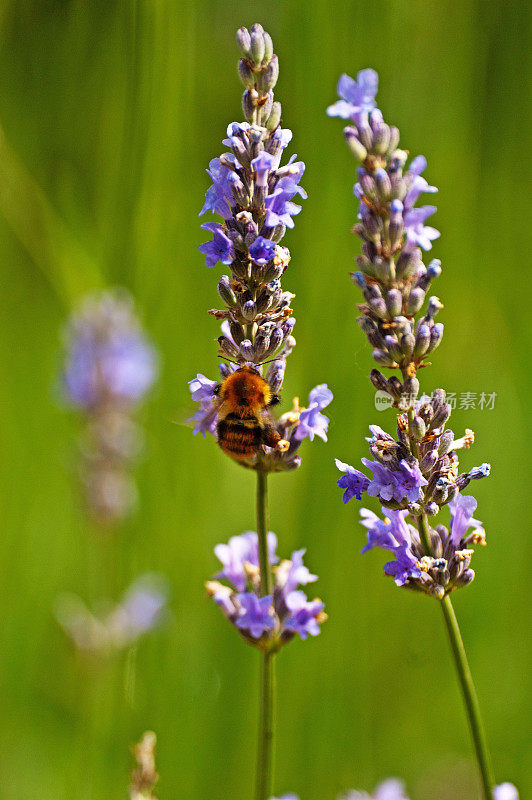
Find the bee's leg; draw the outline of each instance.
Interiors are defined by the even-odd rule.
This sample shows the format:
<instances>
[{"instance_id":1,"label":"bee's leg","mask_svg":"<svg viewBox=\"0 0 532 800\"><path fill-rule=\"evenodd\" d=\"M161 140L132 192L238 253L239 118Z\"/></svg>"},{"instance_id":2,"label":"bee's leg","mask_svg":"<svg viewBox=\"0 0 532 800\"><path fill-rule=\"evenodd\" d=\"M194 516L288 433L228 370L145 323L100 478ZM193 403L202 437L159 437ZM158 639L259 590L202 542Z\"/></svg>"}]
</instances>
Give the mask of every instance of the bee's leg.
<instances>
[{"instance_id":1,"label":"bee's leg","mask_svg":"<svg viewBox=\"0 0 532 800\"><path fill-rule=\"evenodd\" d=\"M222 384L221 383L217 383L213 389L213 393L214 395L218 395L220 392Z\"/></svg>"},{"instance_id":2,"label":"bee's leg","mask_svg":"<svg viewBox=\"0 0 532 800\"><path fill-rule=\"evenodd\" d=\"M262 443L270 447L275 448L281 439L280 435L274 427L270 423L262 428Z\"/></svg>"},{"instance_id":3,"label":"bee's leg","mask_svg":"<svg viewBox=\"0 0 532 800\"><path fill-rule=\"evenodd\" d=\"M281 398L280 395L276 394L272 394L271 398L268 404L268 407L277 405L281 402Z\"/></svg>"}]
</instances>

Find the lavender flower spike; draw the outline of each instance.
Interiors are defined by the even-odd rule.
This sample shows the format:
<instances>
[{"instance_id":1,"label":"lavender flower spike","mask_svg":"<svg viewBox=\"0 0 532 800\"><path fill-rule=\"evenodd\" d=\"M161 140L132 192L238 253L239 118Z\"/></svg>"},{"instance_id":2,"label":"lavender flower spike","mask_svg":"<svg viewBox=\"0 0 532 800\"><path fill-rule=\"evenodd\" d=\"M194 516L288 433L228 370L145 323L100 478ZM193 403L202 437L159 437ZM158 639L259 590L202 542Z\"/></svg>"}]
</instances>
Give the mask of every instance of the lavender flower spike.
<instances>
[{"instance_id":1,"label":"lavender flower spike","mask_svg":"<svg viewBox=\"0 0 532 800\"><path fill-rule=\"evenodd\" d=\"M63 395L66 401L82 411L86 420L86 441L82 451L82 469L85 504L88 512L97 522L107 525L118 523L126 517L135 506L136 491L130 468L141 447L141 435L134 418L136 409L148 393L156 378L158 366L156 353L144 334L136 317L132 298L123 290L105 292L87 297L79 310L72 314L66 330L65 363L62 378Z\"/></svg>"},{"instance_id":2,"label":"lavender flower spike","mask_svg":"<svg viewBox=\"0 0 532 800\"><path fill-rule=\"evenodd\" d=\"M224 307L208 312L221 321L221 334L218 338L219 354L230 361L219 365L223 381L240 371L233 385L241 388L229 394L233 399L250 394L250 380L254 382L259 400L250 408L232 410L223 398L228 396L223 386L200 374L189 384L193 399L200 406L191 418L194 434L214 434L223 450L247 468L274 472L296 470L301 464L299 448L303 440L318 437L327 442L328 418L321 412L332 401L332 394L324 383L311 390L307 407L300 407L296 399L292 410L275 419L270 407L279 402L287 359L296 344L293 336L294 322L291 305L294 295L282 288L281 281L290 261L290 251L281 244L287 229L291 229L302 207L293 200L308 196L301 184L306 165L293 155L283 162L285 151L292 139L292 131L281 127L281 105L273 99L279 67L270 36L257 24L250 32L243 28L237 34L242 56L239 62L239 76L245 88L242 104L245 121L229 123L223 143L225 151L210 162L208 172L211 180L200 215L210 211L219 216L221 220L202 224L214 237L198 247L208 268L222 263L229 268L229 274L220 276L218 291ZM362 75L359 99L364 107L371 102L371 77ZM253 429L244 434L239 419L254 420ZM273 362L265 377L262 364ZM223 405L223 419L218 413Z\"/></svg>"},{"instance_id":3,"label":"lavender flower spike","mask_svg":"<svg viewBox=\"0 0 532 800\"><path fill-rule=\"evenodd\" d=\"M380 396L378 407L383 408L383 400L396 411L394 436L378 426L370 426L369 449L373 460L362 458L362 462L372 473L371 479L350 465L337 461L338 468L345 473L337 484L344 490L343 503L366 492L381 502L383 518L364 508L361 513L367 541L363 552L377 546L393 554L393 559L384 564L384 574L394 577L395 584L439 599L459 677L481 777L484 800L493 800L497 792L474 686L450 595L452 591L470 584L476 575L470 566L474 544L485 544L485 533L473 516L477 500L460 495L470 482L489 476L491 467L486 463L459 474L458 450L472 446L475 436L470 429L460 438L447 426L452 411L443 389L436 389L431 396L420 396L419 369L426 367L443 338L444 326L434 318L443 307L438 297L430 293L432 281L442 274L439 260L423 264L423 251L429 251L441 232L425 223L437 209L435 205L417 206L421 195L438 191L421 174L428 164L422 155L409 161L408 150L399 149L400 130L385 123L381 111L375 107L377 76L366 70L359 74L357 83L343 75L339 84L340 102L327 109L327 114L352 121L343 131L347 144L358 162L354 193L359 202L358 220L353 229L362 242L362 253L356 258L357 268L351 277L363 294L358 323L369 341L377 368L371 369L370 380ZM451 511L450 530L434 519L447 504ZM384 376L382 369L393 371L391 377Z\"/></svg>"}]
</instances>

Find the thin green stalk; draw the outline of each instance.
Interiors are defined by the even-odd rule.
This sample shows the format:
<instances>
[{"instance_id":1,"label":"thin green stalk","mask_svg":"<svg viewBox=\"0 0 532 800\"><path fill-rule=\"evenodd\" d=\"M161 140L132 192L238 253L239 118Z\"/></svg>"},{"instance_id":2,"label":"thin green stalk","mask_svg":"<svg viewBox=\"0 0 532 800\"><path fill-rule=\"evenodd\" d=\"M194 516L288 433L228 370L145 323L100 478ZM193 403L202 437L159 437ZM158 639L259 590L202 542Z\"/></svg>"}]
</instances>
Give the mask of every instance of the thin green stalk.
<instances>
[{"instance_id":1,"label":"thin green stalk","mask_svg":"<svg viewBox=\"0 0 532 800\"><path fill-rule=\"evenodd\" d=\"M466 654L457 619L449 596L445 595L441 602L442 609L456 666L468 717L480 772L484 796L485 800L493 800L493 789L495 784L491 760L477 696Z\"/></svg>"},{"instance_id":2,"label":"thin green stalk","mask_svg":"<svg viewBox=\"0 0 532 800\"><path fill-rule=\"evenodd\" d=\"M275 653L266 651L263 658L261 688L259 735L257 768L256 785L256 800L269 800L273 795L273 750L275 726L275 695L276 689L275 666Z\"/></svg>"},{"instance_id":3,"label":"thin green stalk","mask_svg":"<svg viewBox=\"0 0 532 800\"><path fill-rule=\"evenodd\" d=\"M273 794L273 750L275 723L275 652L265 651L263 657L261 687L259 731L258 751L256 781L256 800L268 800ZM268 531L268 506L267 473L259 469L257 473L257 529L259 548L259 560L261 579L261 597L270 594L272 590L272 573L269 559L267 535Z\"/></svg>"},{"instance_id":4,"label":"thin green stalk","mask_svg":"<svg viewBox=\"0 0 532 800\"><path fill-rule=\"evenodd\" d=\"M449 595L445 595L441 601L441 605L447 629L467 713L482 781L483 793L485 800L493 800L493 789L495 784L490 755L477 697L458 622ZM433 555L427 515L423 513L418 519L418 528L421 540L428 555ZM410 446L414 456L419 460L419 450L417 442L412 432L413 411L411 408L408 412ZM403 370L403 380L407 378L407 373Z\"/></svg>"}]
</instances>

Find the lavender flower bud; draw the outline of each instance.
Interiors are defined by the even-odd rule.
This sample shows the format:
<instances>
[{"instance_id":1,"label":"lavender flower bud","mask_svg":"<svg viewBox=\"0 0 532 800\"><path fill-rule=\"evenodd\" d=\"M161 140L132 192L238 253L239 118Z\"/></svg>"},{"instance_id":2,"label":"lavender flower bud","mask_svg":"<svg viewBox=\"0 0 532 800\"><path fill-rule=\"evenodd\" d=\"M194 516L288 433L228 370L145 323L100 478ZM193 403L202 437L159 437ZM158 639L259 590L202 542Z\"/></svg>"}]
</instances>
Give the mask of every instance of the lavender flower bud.
<instances>
[{"instance_id":1,"label":"lavender flower bud","mask_svg":"<svg viewBox=\"0 0 532 800\"><path fill-rule=\"evenodd\" d=\"M240 344L240 352L244 359L247 361L253 362L255 358L255 351L252 342L248 339L244 339Z\"/></svg>"},{"instance_id":2,"label":"lavender flower bud","mask_svg":"<svg viewBox=\"0 0 532 800\"><path fill-rule=\"evenodd\" d=\"M280 358L272 363L267 371L266 378L270 386L272 393L276 394L281 390L283 382L286 365L286 361L284 358Z\"/></svg>"},{"instance_id":3,"label":"lavender flower bud","mask_svg":"<svg viewBox=\"0 0 532 800\"><path fill-rule=\"evenodd\" d=\"M243 305L242 310L242 315L246 320L250 322L254 320L257 314L257 307L255 301L249 300Z\"/></svg>"},{"instance_id":4,"label":"lavender flower bud","mask_svg":"<svg viewBox=\"0 0 532 800\"><path fill-rule=\"evenodd\" d=\"M271 59L273 55L274 50L272 38L271 38L270 34L263 30L263 36L265 51L263 62L267 64Z\"/></svg>"},{"instance_id":5,"label":"lavender flower bud","mask_svg":"<svg viewBox=\"0 0 532 800\"><path fill-rule=\"evenodd\" d=\"M395 361L401 361L403 354L400 347L398 342L395 336L389 335L384 336L384 342L387 350Z\"/></svg>"},{"instance_id":6,"label":"lavender flower bud","mask_svg":"<svg viewBox=\"0 0 532 800\"><path fill-rule=\"evenodd\" d=\"M234 292L232 288L230 280L228 276L225 275L220 278L218 285L218 291L221 298L227 305L231 307L235 307L236 303L236 297Z\"/></svg>"},{"instance_id":7,"label":"lavender flower bud","mask_svg":"<svg viewBox=\"0 0 532 800\"><path fill-rule=\"evenodd\" d=\"M416 341L414 336L410 333L404 334L401 338L401 349L404 354L409 359L413 354Z\"/></svg>"},{"instance_id":8,"label":"lavender flower bud","mask_svg":"<svg viewBox=\"0 0 532 800\"><path fill-rule=\"evenodd\" d=\"M231 320L229 324L229 328L231 336L237 346L242 342L245 337L245 333L242 326L237 322L235 320Z\"/></svg>"},{"instance_id":9,"label":"lavender flower bud","mask_svg":"<svg viewBox=\"0 0 532 800\"><path fill-rule=\"evenodd\" d=\"M419 248L412 251L408 250L403 250L398 257L396 264L396 273L398 279L406 280L413 276L421 263L421 254Z\"/></svg>"},{"instance_id":10,"label":"lavender flower bud","mask_svg":"<svg viewBox=\"0 0 532 800\"><path fill-rule=\"evenodd\" d=\"M346 127L344 130L344 135L347 143L353 154L357 160L362 162L366 159L368 152L366 147L361 142L358 136L358 133L356 129L351 127Z\"/></svg>"},{"instance_id":11,"label":"lavender flower bud","mask_svg":"<svg viewBox=\"0 0 532 800\"><path fill-rule=\"evenodd\" d=\"M421 288L417 287L412 289L409 295L406 305L406 312L408 316L413 316L419 311L422 306L425 299L425 292Z\"/></svg>"},{"instance_id":12,"label":"lavender flower bud","mask_svg":"<svg viewBox=\"0 0 532 800\"><path fill-rule=\"evenodd\" d=\"M441 323L435 323L431 330L430 337L430 341L429 345L427 349L427 353L429 353L436 349L440 344L443 337L444 325Z\"/></svg>"},{"instance_id":13,"label":"lavender flower bud","mask_svg":"<svg viewBox=\"0 0 532 800\"><path fill-rule=\"evenodd\" d=\"M220 336L217 340L219 344L220 349L224 355L231 359L235 359L240 353L237 347L228 339L224 336Z\"/></svg>"},{"instance_id":14,"label":"lavender flower bud","mask_svg":"<svg viewBox=\"0 0 532 800\"><path fill-rule=\"evenodd\" d=\"M243 95L242 100L242 107L245 118L248 122L252 122L254 114L255 109L255 105L253 101L254 96L256 99L256 91L247 89L246 90Z\"/></svg>"},{"instance_id":15,"label":"lavender flower bud","mask_svg":"<svg viewBox=\"0 0 532 800\"><path fill-rule=\"evenodd\" d=\"M238 61L238 73L241 80L245 87L249 89L253 89L255 84L255 74L250 67L249 62L243 58Z\"/></svg>"},{"instance_id":16,"label":"lavender flower bud","mask_svg":"<svg viewBox=\"0 0 532 800\"><path fill-rule=\"evenodd\" d=\"M419 441L423 439L426 433L426 427L425 423L422 418L418 416L414 416L412 423L412 432L415 438Z\"/></svg>"},{"instance_id":17,"label":"lavender flower bud","mask_svg":"<svg viewBox=\"0 0 532 800\"><path fill-rule=\"evenodd\" d=\"M418 396L420 389L420 385L419 380L415 377L410 377L405 380L403 385L402 390L413 398L415 398ZM401 345L404 353L403 341L401 339Z\"/></svg>"},{"instance_id":18,"label":"lavender flower bud","mask_svg":"<svg viewBox=\"0 0 532 800\"><path fill-rule=\"evenodd\" d=\"M249 32L246 27L242 27L238 29L236 36L237 43L241 50L244 56L249 57L250 53L251 45L251 38Z\"/></svg>"},{"instance_id":19,"label":"lavender flower bud","mask_svg":"<svg viewBox=\"0 0 532 800\"><path fill-rule=\"evenodd\" d=\"M378 349L374 349L372 355L375 361L381 365L381 366L390 367L394 366L394 359L387 353L381 349L376 348Z\"/></svg>"},{"instance_id":20,"label":"lavender flower bud","mask_svg":"<svg viewBox=\"0 0 532 800\"><path fill-rule=\"evenodd\" d=\"M275 54L262 74L260 80L260 87L264 92L268 92L274 88L277 82L279 75L279 65L278 58Z\"/></svg>"},{"instance_id":21,"label":"lavender flower bud","mask_svg":"<svg viewBox=\"0 0 532 800\"><path fill-rule=\"evenodd\" d=\"M373 271L378 279L384 283L391 283L395 278L395 266L393 259L377 257L373 263Z\"/></svg>"},{"instance_id":22,"label":"lavender flower bud","mask_svg":"<svg viewBox=\"0 0 532 800\"><path fill-rule=\"evenodd\" d=\"M371 309L380 319L385 320L388 318L388 312L385 301L380 297L372 297L369 303Z\"/></svg>"},{"instance_id":23,"label":"lavender flower bud","mask_svg":"<svg viewBox=\"0 0 532 800\"><path fill-rule=\"evenodd\" d=\"M279 125L281 121L282 110L280 102L273 102L271 109L270 114L266 122L266 126L269 131L274 131Z\"/></svg>"},{"instance_id":24,"label":"lavender flower bud","mask_svg":"<svg viewBox=\"0 0 532 800\"><path fill-rule=\"evenodd\" d=\"M421 471L425 474L430 473L436 464L439 457L438 449L434 449L427 452L423 458L420 465Z\"/></svg>"},{"instance_id":25,"label":"lavender flower bud","mask_svg":"<svg viewBox=\"0 0 532 800\"><path fill-rule=\"evenodd\" d=\"M390 179L386 171L382 168L375 171L375 181L378 193L382 201L386 201L390 199L391 191L391 186Z\"/></svg>"},{"instance_id":26,"label":"lavender flower bud","mask_svg":"<svg viewBox=\"0 0 532 800\"><path fill-rule=\"evenodd\" d=\"M416 360L421 357L426 353L430 340L430 330L428 325L423 324L418 327L416 334L414 351L413 355Z\"/></svg>"},{"instance_id":27,"label":"lavender flower bud","mask_svg":"<svg viewBox=\"0 0 532 800\"><path fill-rule=\"evenodd\" d=\"M252 25L251 32L250 58L256 65L260 65L264 58L265 54L264 29L258 24Z\"/></svg>"},{"instance_id":28,"label":"lavender flower bud","mask_svg":"<svg viewBox=\"0 0 532 800\"><path fill-rule=\"evenodd\" d=\"M449 404L444 403L443 405L438 408L434 415L431 426L433 428L438 428L442 426L447 422L451 415L452 409Z\"/></svg>"},{"instance_id":29,"label":"lavender flower bud","mask_svg":"<svg viewBox=\"0 0 532 800\"><path fill-rule=\"evenodd\" d=\"M402 295L398 289L390 289L386 295L386 304L390 317L394 317L398 316L401 312L402 306Z\"/></svg>"}]
</instances>

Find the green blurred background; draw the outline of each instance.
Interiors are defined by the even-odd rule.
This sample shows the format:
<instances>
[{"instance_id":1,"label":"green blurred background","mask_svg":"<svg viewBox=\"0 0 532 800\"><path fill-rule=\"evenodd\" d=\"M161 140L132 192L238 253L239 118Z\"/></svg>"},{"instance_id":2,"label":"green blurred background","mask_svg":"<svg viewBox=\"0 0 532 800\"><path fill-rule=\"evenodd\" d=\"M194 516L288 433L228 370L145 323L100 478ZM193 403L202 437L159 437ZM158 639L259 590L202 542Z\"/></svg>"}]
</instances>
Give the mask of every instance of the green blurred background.
<instances>
[{"instance_id":1,"label":"green blurred background","mask_svg":"<svg viewBox=\"0 0 532 800\"><path fill-rule=\"evenodd\" d=\"M227 460L215 446L175 423L191 413L186 381L198 372L215 376L217 323L205 311L216 305L218 268L207 270L196 246L205 239L197 217L208 182L204 169L217 154L228 122L241 119L235 28L259 21L272 33L282 66L276 94L283 104L283 123L294 131L293 149L307 162L305 208L284 241L293 253L284 287L295 292L298 346L289 362L283 404L324 380L334 389L329 442L303 445L303 468L271 479L271 522L285 554L304 545L331 618L318 639L286 647L279 660L278 793L296 791L303 800L331 800L347 787L371 788L388 774L404 777L413 800L474 800L478 793L470 740L437 602L399 590L382 576L383 553L359 554L363 538L354 504L342 507L333 457L357 463L370 421L392 429L393 414L374 409L369 349L354 321L358 294L347 278L360 244L348 233L356 215L352 191L356 166L342 139L342 123L325 117L339 74L373 66L380 74L379 104L388 122L400 126L403 146L428 157L427 179L440 187L436 225L443 233L433 250L445 270L435 289L445 304L446 336L422 387L498 394L494 410L456 410L453 428L473 427L478 443L462 457L463 467L491 460L492 477L473 486L489 542L473 559L478 579L455 600L485 717L498 780L512 780L530 797L530 698L528 466L528 307L521 296L528 244L531 215L522 193L529 170L527 83L529 4L524 0L367 0L356 2L220 2L216 0L3 0L0 17L0 239L2 276L0 354L2 527L0 557L2 587L0 789L1 800L100 799L125 796L131 762L128 747L147 727L157 731L160 798L250 798L255 754L258 654L243 644L204 595L203 582L216 568L213 545L253 526L254 476ZM106 541L88 528L77 501L74 467L80 420L61 406L55 389L62 322L86 290L117 283L129 287L163 359L162 379L141 415L148 441L138 474L141 502L136 517ZM67 589L91 601L101 595L117 598L135 576L147 570L163 571L172 584L172 620L139 644L133 693L126 658L104 661L80 659L52 616L54 598ZM111 561L119 578L108 586Z\"/></svg>"}]
</instances>

